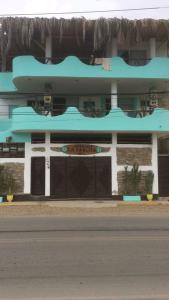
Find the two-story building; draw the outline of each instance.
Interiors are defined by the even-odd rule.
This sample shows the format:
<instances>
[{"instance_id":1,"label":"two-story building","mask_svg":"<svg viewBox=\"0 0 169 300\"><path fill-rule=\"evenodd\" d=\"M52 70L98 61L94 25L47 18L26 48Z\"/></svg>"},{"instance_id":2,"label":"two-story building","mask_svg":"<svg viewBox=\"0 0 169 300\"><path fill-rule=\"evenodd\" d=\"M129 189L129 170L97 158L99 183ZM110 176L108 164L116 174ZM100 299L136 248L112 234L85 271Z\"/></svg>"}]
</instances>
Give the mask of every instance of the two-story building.
<instances>
[{"instance_id":1,"label":"two-story building","mask_svg":"<svg viewBox=\"0 0 169 300\"><path fill-rule=\"evenodd\" d=\"M102 19L94 20L78 19L12 18L2 18L0 30L1 60L0 85L0 162L15 175L18 185L17 193L34 196L41 195L52 198L109 198L113 196L117 198L124 193L124 167L138 163L144 177L150 169L154 174L153 193L162 196L169 196L169 83L169 63L168 52L169 20L152 20ZM140 193L145 195L144 181Z\"/></svg>"}]
</instances>

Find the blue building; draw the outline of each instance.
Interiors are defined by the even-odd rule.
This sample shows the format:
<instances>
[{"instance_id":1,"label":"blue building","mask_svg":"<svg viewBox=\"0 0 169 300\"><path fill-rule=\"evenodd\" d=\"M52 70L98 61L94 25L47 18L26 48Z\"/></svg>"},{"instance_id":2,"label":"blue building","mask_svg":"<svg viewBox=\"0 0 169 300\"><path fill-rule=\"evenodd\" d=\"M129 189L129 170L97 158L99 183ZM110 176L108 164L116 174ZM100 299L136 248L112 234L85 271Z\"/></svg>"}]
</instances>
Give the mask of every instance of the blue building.
<instances>
[{"instance_id":1,"label":"blue building","mask_svg":"<svg viewBox=\"0 0 169 300\"><path fill-rule=\"evenodd\" d=\"M125 166L130 170L134 164L138 164L143 176L139 188L139 193L143 195L147 193L145 185L145 179L149 171L154 173L153 193L162 196L169 196L169 144L168 140L169 128L169 69L167 20L163 22L152 20L137 21L114 19L85 20L84 18L66 20L62 19L26 18L2 18L1 23L0 120L0 164L13 173L18 184L16 194L57 198L118 198L125 193Z\"/></svg>"}]
</instances>

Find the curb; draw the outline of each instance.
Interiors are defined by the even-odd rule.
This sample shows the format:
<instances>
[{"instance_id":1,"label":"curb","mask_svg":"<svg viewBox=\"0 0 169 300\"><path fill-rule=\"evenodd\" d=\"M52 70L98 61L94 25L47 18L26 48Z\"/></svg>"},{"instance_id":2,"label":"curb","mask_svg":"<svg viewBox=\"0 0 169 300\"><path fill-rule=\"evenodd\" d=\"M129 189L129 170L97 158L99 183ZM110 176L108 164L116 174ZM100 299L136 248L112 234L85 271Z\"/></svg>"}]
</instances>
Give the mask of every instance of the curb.
<instances>
[{"instance_id":1,"label":"curb","mask_svg":"<svg viewBox=\"0 0 169 300\"><path fill-rule=\"evenodd\" d=\"M19 202L15 202L7 203L9 202L0 203L0 208L7 207L25 207L29 206L37 207L64 208L71 209L80 208L84 209L95 208L106 208L127 207L151 207L165 206L163 205L169 206L169 202L167 201L143 201L139 202L121 201L112 201L114 202L108 201L58 201L47 201L43 202L39 201L27 201L29 202L21 201L17 201Z\"/></svg>"}]
</instances>

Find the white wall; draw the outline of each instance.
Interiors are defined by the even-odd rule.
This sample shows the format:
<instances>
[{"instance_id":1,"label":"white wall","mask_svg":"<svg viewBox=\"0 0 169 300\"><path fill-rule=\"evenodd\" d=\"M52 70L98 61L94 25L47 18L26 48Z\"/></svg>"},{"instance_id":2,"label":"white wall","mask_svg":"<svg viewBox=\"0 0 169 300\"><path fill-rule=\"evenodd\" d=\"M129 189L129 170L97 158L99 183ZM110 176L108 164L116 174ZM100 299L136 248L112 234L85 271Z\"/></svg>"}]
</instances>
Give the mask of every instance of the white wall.
<instances>
[{"instance_id":1,"label":"white wall","mask_svg":"<svg viewBox=\"0 0 169 300\"><path fill-rule=\"evenodd\" d=\"M0 119L8 118L9 116L9 105L27 106L27 100L23 99L10 99L12 100L6 99L0 99Z\"/></svg>"},{"instance_id":2,"label":"white wall","mask_svg":"<svg viewBox=\"0 0 169 300\"><path fill-rule=\"evenodd\" d=\"M28 193L28 195L31 191L31 157L45 157L45 196L50 196L50 157L53 156L61 157L72 156L78 156L79 158L79 155L69 155L62 152L56 152L51 150L50 147L61 147L65 145L66 144L50 144L50 137L49 133L46 133L46 143L40 144L33 144L29 143L29 142L25 143L25 159L24 180L24 193ZM98 156L96 157L103 156L101 157L109 156L113 156L111 155L115 153L112 150L112 145L110 144L97 144L97 146L100 146L110 148L108 152L104 152L93 155L87 155L87 157L91 157ZM38 151L34 151L31 149L35 148L39 148L40 147L46 148L44 152ZM112 188L115 189L115 187Z\"/></svg>"}]
</instances>

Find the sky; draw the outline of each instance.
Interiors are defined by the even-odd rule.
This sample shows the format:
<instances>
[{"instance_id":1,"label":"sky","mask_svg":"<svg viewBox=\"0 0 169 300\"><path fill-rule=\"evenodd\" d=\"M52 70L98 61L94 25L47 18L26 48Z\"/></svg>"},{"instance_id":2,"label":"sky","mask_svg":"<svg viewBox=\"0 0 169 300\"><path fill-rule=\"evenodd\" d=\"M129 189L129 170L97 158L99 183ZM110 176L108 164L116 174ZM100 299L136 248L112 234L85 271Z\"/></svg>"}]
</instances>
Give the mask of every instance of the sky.
<instances>
[{"instance_id":1,"label":"sky","mask_svg":"<svg viewBox=\"0 0 169 300\"><path fill-rule=\"evenodd\" d=\"M128 8L153 7L166 6L169 6L169 0L121 0L4 0L0 0L0 14L32 13L57 12L77 11L96 10L123 9ZM140 11L122 12L100 13L84 14L58 15L54 15L59 18L61 17L68 18L75 16L78 17L85 16L86 18L90 18L95 19L99 17L114 17L134 19L149 18L154 18L158 19L162 18L165 19L169 19L169 8L164 8L166 9L154 10Z\"/></svg>"}]
</instances>

